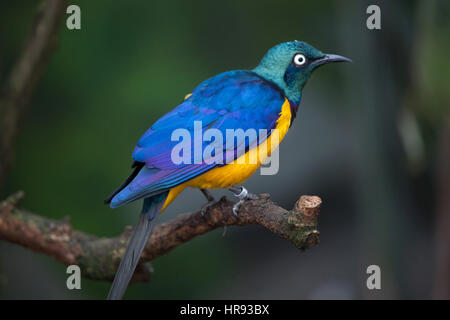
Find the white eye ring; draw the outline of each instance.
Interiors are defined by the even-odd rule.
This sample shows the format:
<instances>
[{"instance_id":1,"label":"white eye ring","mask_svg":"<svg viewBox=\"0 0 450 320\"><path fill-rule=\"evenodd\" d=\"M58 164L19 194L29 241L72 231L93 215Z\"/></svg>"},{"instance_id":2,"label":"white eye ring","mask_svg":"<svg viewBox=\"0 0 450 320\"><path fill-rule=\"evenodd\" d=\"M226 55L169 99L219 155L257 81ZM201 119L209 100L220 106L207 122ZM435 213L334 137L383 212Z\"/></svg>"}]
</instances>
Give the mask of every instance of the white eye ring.
<instances>
[{"instance_id":1,"label":"white eye ring","mask_svg":"<svg viewBox=\"0 0 450 320\"><path fill-rule=\"evenodd\" d=\"M299 53L294 56L293 61L296 66L301 66L305 64L307 60L305 56L302 54Z\"/></svg>"}]
</instances>

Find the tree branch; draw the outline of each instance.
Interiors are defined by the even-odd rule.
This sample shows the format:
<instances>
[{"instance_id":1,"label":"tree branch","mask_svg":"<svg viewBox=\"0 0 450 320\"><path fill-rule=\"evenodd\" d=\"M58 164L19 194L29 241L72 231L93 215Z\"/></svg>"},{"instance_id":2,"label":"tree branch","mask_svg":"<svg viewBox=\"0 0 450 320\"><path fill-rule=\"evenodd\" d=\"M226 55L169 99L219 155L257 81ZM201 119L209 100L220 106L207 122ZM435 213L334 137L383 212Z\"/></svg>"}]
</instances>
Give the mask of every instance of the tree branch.
<instances>
[{"instance_id":1,"label":"tree branch","mask_svg":"<svg viewBox=\"0 0 450 320\"><path fill-rule=\"evenodd\" d=\"M0 94L0 185L4 182L13 156L13 149L14 141L18 131L19 122L26 106L29 102L32 96L46 66L50 55L56 46L56 35L65 12L65 1L61 0L47 0L39 8L21 54L16 63L12 68L10 75L2 86Z\"/></svg>"},{"instance_id":2,"label":"tree branch","mask_svg":"<svg viewBox=\"0 0 450 320\"><path fill-rule=\"evenodd\" d=\"M234 216L232 212L233 203L224 197L210 208L204 217L199 212L182 214L171 221L157 225L144 250L132 281L145 281L150 279L152 269L147 262L162 255L197 236L204 234L220 227L231 226L242 226L252 224L257 224L262 226L294 244L298 249L305 250L319 243L319 234L317 230L319 209L321 204L321 199L316 196L301 196L292 210L288 211L278 206L270 200L268 194L262 194L259 199L246 202L240 209L238 218ZM128 226L121 236L110 238L101 238L71 229L68 217L61 221L52 220L29 212L23 209L17 208L18 203L24 196L24 192L17 192L4 201L0 203L0 239L8 241L47 255L67 265L75 264L79 265L85 278L111 281L123 255L132 229Z\"/></svg>"}]
</instances>

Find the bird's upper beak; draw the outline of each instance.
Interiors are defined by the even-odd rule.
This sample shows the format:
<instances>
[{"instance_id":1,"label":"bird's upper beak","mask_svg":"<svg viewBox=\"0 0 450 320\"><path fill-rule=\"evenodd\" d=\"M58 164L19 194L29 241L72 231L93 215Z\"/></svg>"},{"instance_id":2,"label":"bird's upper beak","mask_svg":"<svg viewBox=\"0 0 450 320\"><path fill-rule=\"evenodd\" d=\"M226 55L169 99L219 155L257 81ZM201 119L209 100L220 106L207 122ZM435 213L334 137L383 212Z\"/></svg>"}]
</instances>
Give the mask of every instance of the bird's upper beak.
<instances>
[{"instance_id":1,"label":"bird's upper beak","mask_svg":"<svg viewBox=\"0 0 450 320\"><path fill-rule=\"evenodd\" d=\"M312 64L316 67L333 62L352 62L352 60L348 58L339 55L331 54L326 54L325 56L314 61Z\"/></svg>"}]
</instances>

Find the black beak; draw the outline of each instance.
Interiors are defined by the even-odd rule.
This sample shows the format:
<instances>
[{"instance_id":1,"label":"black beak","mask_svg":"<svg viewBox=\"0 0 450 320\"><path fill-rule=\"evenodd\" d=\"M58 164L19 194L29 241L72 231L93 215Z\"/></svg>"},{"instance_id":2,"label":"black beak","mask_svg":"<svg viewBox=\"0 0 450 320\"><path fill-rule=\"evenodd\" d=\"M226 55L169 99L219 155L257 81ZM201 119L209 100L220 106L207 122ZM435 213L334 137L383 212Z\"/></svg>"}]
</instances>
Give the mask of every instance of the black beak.
<instances>
[{"instance_id":1,"label":"black beak","mask_svg":"<svg viewBox=\"0 0 450 320\"><path fill-rule=\"evenodd\" d=\"M322 58L320 58L312 62L312 64L316 67L326 64L334 62L352 62L352 60L348 58L342 56L331 54L327 54Z\"/></svg>"}]
</instances>

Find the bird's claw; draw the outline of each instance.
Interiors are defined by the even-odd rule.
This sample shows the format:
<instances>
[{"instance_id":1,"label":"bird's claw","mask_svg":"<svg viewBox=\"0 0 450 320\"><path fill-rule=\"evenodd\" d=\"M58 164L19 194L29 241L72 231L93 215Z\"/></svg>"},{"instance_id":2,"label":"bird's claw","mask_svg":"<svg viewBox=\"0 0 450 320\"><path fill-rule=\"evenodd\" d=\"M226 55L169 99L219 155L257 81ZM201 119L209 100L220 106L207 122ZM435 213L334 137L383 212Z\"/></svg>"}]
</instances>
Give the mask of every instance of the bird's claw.
<instances>
[{"instance_id":1,"label":"bird's claw","mask_svg":"<svg viewBox=\"0 0 450 320\"><path fill-rule=\"evenodd\" d=\"M239 200L233 207L232 210L233 213L237 218L239 210L243 203L247 200L257 200L259 197L256 195L248 192L248 191L245 187L241 186L240 188L240 192L235 188L237 187L230 188L230 189Z\"/></svg>"},{"instance_id":2,"label":"bird's claw","mask_svg":"<svg viewBox=\"0 0 450 320\"><path fill-rule=\"evenodd\" d=\"M211 206L215 204L217 202L211 194L207 189L200 189L203 194L207 200L208 202L204 204L201 208L200 212L202 216L203 218Z\"/></svg>"},{"instance_id":3,"label":"bird's claw","mask_svg":"<svg viewBox=\"0 0 450 320\"><path fill-rule=\"evenodd\" d=\"M217 203L217 201L213 199L214 200L209 201L203 205L202 206L200 210L200 212L203 218L208 211L210 207Z\"/></svg>"},{"instance_id":4,"label":"bird's claw","mask_svg":"<svg viewBox=\"0 0 450 320\"><path fill-rule=\"evenodd\" d=\"M238 217L236 216L238 216L238 212L241 206L244 201L245 200L240 200L236 203L235 204L232 209L234 216Z\"/></svg>"}]
</instances>

